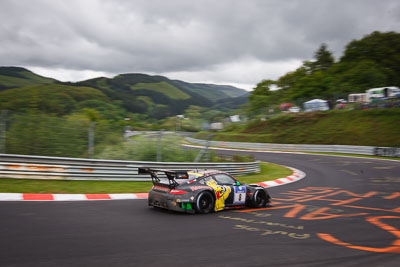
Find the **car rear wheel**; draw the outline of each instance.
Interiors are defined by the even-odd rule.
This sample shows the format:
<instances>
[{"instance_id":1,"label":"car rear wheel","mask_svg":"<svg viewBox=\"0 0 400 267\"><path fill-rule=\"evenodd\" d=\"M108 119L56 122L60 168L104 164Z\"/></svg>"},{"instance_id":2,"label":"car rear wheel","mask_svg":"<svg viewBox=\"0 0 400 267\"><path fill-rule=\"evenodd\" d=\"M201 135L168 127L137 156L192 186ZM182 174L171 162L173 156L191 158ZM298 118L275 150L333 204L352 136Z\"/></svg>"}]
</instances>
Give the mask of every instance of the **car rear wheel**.
<instances>
[{"instance_id":1,"label":"car rear wheel","mask_svg":"<svg viewBox=\"0 0 400 267\"><path fill-rule=\"evenodd\" d=\"M253 196L252 203L252 207L256 208L260 208L265 206L267 201L267 199L266 195L263 191L259 190L256 190Z\"/></svg>"},{"instance_id":2,"label":"car rear wheel","mask_svg":"<svg viewBox=\"0 0 400 267\"><path fill-rule=\"evenodd\" d=\"M196 206L195 208L198 213L205 214L209 213L213 208L214 204L213 198L210 192L204 191L199 194L196 201Z\"/></svg>"}]
</instances>

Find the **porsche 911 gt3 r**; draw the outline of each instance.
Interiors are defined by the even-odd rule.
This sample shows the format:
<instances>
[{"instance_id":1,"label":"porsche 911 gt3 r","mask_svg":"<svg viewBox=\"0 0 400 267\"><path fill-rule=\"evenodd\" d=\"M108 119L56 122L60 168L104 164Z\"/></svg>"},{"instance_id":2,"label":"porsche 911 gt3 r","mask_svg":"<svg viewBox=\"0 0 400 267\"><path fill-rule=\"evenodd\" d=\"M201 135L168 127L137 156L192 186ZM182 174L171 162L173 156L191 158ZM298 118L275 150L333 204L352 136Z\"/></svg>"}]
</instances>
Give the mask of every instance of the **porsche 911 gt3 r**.
<instances>
[{"instance_id":1,"label":"porsche 911 gt3 r","mask_svg":"<svg viewBox=\"0 0 400 267\"><path fill-rule=\"evenodd\" d=\"M193 213L206 213L228 209L248 207L259 208L269 205L271 199L266 189L258 185L247 184L241 183L228 173L216 170L204 170L184 171L160 170L145 168L139 168L139 173L148 173L152 176L153 187L149 192L147 205L177 211Z\"/></svg>"}]
</instances>

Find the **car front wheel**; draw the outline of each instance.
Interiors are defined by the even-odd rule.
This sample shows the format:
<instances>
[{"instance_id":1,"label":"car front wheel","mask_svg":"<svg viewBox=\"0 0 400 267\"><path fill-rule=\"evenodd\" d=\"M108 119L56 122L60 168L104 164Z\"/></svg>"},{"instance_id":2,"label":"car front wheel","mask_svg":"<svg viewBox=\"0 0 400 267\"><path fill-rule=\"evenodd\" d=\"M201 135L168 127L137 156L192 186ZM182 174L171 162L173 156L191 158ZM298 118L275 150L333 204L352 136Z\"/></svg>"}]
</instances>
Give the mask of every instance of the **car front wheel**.
<instances>
[{"instance_id":1,"label":"car front wheel","mask_svg":"<svg viewBox=\"0 0 400 267\"><path fill-rule=\"evenodd\" d=\"M252 201L251 206L255 208L261 208L265 206L267 201L267 197L266 197L265 193L260 190L258 190L254 193Z\"/></svg>"}]
</instances>

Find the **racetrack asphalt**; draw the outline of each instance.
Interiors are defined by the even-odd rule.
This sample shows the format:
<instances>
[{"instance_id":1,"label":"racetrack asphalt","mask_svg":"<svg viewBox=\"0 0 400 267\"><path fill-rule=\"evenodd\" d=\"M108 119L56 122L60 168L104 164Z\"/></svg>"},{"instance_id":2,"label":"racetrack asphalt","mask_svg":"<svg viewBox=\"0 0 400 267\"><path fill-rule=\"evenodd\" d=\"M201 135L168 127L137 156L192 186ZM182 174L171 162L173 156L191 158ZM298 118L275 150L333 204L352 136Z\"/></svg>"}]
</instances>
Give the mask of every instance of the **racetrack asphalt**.
<instances>
[{"instance_id":1,"label":"racetrack asphalt","mask_svg":"<svg viewBox=\"0 0 400 267\"><path fill-rule=\"evenodd\" d=\"M258 210L225 211L204 215L190 215L149 208L144 200L33 202L0 202L0 266L213 266L398 266L400 261L400 162L358 158L347 158L330 156L277 153L241 152L254 154L256 159L293 167L304 171L308 176L303 180L283 186L270 188L269 192L274 202L272 207ZM239 153L224 151L223 153Z\"/></svg>"}]
</instances>

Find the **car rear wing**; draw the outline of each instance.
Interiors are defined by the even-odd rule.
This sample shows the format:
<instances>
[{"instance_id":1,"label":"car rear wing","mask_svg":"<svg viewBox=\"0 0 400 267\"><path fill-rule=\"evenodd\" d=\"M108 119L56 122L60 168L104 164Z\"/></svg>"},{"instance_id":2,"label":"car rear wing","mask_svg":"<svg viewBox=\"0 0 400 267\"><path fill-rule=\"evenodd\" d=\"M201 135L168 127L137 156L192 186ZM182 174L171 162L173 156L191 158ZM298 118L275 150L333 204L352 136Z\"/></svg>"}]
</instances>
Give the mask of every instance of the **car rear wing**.
<instances>
[{"instance_id":1,"label":"car rear wing","mask_svg":"<svg viewBox=\"0 0 400 267\"><path fill-rule=\"evenodd\" d=\"M187 171L183 170L171 170L159 169L143 168L139 168L138 170L139 174L143 174L148 173L151 175L153 184L160 183L160 178L158 174L159 172L164 173L168 180L170 188L174 188L180 184L175 180L178 179L188 179L189 175Z\"/></svg>"}]
</instances>

